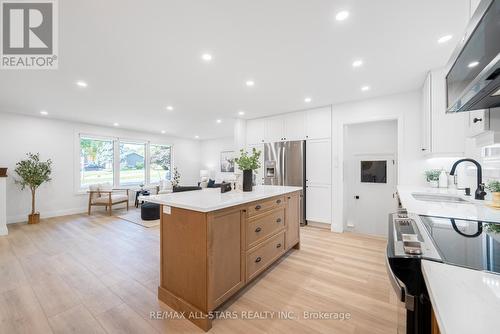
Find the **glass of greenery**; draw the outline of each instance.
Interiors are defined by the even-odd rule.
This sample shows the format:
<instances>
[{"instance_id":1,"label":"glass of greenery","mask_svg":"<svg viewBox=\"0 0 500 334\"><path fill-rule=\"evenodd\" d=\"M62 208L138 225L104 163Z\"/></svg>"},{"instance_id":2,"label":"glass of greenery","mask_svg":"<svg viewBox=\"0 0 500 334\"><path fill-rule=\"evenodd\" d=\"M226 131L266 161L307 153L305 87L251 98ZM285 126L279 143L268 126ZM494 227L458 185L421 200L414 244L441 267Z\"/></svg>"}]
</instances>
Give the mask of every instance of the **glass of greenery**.
<instances>
[{"instance_id":1,"label":"glass of greenery","mask_svg":"<svg viewBox=\"0 0 500 334\"><path fill-rule=\"evenodd\" d=\"M51 180L50 176L52 172L52 162L50 159L46 161L40 161L39 153L35 154L29 153L27 155L27 159L21 161L16 164L15 172L19 175L19 179L15 179L15 183L20 185L21 189L29 188L31 192L32 205L31 208L31 213L28 218L28 224L35 224L39 222L40 214L36 210L35 202L36 198L36 191L39 186L46 182L52 181Z\"/></svg>"},{"instance_id":2,"label":"glass of greenery","mask_svg":"<svg viewBox=\"0 0 500 334\"><path fill-rule=\"evenodd\" d=\"M260 163L259 159L262 152L253 147L251 155L249 155L247 151L243 149L240 150L240 157L235 159L236 164L237 164L239 169L243 171L243 191L252 191L253 181L253 171L260 168Z\"/></svg>"},{"instance_id":3,"label":"glass of greenery","mask_svg":"<svg viewBox=\"0 0 500 334\"><path fill-rule=\"evenodd\" d=\"M438 185L440 170L436 169L426 170L425 173L426 179L432 187L437 187Z\"/></svg>"}]
</instances>

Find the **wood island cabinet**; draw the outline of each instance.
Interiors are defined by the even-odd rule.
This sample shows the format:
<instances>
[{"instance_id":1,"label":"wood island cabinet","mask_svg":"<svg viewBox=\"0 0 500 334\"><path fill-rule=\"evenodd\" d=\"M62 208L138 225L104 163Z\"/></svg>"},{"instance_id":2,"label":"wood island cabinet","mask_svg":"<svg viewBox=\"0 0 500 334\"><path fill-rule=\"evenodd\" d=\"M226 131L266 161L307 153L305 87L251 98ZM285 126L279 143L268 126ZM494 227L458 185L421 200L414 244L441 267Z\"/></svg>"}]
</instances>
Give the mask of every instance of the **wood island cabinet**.
<instances>
[{"instance_id":1,"label":"wood island cabinet","mask_svg":"<svg viewBox=\"0 0 500 334\"><path fill-rule=\"evenodd\" d=\"M211 313L293 247L298 249L300 244L300 192L296 191L282 195L209 212L201 212L162 205L161 224L161 256L160 285L158 289L158 298L177 311L185 313L186 318L207 332L211 327Z\"/></svg>"}]
</instances>

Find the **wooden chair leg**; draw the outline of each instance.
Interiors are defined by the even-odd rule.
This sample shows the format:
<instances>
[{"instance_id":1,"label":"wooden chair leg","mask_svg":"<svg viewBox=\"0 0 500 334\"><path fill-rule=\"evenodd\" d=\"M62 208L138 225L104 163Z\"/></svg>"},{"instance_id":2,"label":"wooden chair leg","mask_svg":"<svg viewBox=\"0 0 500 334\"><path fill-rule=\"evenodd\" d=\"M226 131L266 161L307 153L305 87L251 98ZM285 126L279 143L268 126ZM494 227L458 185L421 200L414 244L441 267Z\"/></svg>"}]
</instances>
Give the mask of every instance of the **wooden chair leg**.
<instances>
[{"instance_id":1,"label":"wooden chair leg","mask_svg":"<svg viewBox=\"0 0 500 334\"><path fill-rule=\"evenodd\" d=\"M127 199L126 204L127 211L129 211L129 202Z\"/></svg>"},{"instance_id":2,"label":"wooden chair leg","mask_svg":"<svg viewBox=\"0 0 500 334\"><path fill-rule=\"evenodd\" d=\"M91 213L91 199L89 196L88 209L88 215L92 214Z\"/></svg>"}]
</instances>

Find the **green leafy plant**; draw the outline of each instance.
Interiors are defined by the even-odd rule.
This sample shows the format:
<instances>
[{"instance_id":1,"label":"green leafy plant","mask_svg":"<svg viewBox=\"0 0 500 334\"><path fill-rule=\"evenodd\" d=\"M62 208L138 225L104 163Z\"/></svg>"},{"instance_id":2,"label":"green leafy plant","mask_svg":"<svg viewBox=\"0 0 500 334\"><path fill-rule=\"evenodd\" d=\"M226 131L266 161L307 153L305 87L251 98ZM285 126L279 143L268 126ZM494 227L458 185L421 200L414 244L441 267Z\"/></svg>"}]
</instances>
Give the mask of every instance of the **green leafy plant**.
<instances>
[{"instance_id":1,"label":"green leafy plant","mask_svg":"<svg viewBox=\"0 0 500 334\"><path fill-rule=\"evenodd\" d=\"M431 169L433 170L429 170L425 171L425 174L427 182L432 181L437 181L439 180L439 176L441 171L437 169Z\"/></svg>"},{"instance_id":2,"label":"green leafy plant","mask_svg":"<svg viewBox=\"0 0 500 334\"><path fill-rule=\"evenodd\" d=\"M21 178L15 180L15 183L20 185L21 189L29 188L32 196L32 208L31 213L32 215L36 213L35 201L37 188L45 182L51 181L50 176L52 172L52 162L50 159L46 161L40 161L39 153L35 154L27 153L27 159L21 161L16 164L15 173Z\"/></svg>"},{"instance_id":3,"label":"green leafy plant","mask_svg":"<svg viewBox=\"0 0 500 334\"><path fill-rule=\"evenodd\" d=\"M255 149L257 148L253 148L252 150L252 154L250 155L243 149L240 150L240 156L239 158L235 158L235 162L238 164L238 168L243 171L246 170L255 170L259 168L260 168L260 164L259 160L261 153L262 152Z\"/></svg>"},{"instance_id":4,"label":"green leafy plant","mask_svg":"<svg viewBox=\"0 0 500 334\"><path fill-rule=\"evenodd\" d=\"M489 181L486 188L492 192L500 192L500 181L496 180L492 180L490 181Z\"/></svg>"},{"instance_id":5,"label":"green leafy plant","mask_svg":"<svg viewBox=\"0 0 500 334\"><path fill-rule=\"evenodd\" d=\"M488 223L490 224L486 224L486 228L488 232L493 233L500 233L500 224L496 224Z\"/></svg>"},{"instance_id":6,"label":"green leafy plant","mask_svg":"<svg viewBox=\"0 0 500 334\"><path fill-rule=\"evenodd\" d=\"M180 184L180 180L181 176L177 169L177 167L174 167L173 172L172 182L172 186L175 187L179 185Z\"/></svg>"}]
</instances>

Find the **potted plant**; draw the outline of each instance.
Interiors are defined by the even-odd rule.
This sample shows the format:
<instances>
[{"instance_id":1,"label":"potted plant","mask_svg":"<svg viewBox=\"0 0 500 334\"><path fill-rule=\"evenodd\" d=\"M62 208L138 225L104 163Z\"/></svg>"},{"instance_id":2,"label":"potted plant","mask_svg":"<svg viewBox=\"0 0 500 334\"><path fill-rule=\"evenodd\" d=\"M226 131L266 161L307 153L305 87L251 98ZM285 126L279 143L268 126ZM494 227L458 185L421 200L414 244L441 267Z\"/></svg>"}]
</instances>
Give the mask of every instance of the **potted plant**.
<instances>
[{"instance_id":1,"label":"potted plant","mask_svg":"<svg viewBox=\"0 0 500 334\"><path fill-rule=\"evenodd\" d=\"M429 170L425 171L425 174L427 182L429 183L431 187L437 188L439 184L438 182L439 180L440 170L436 169L431 169L433 170Z\"/></svg>"},{"instance_id":2,"label":"potted plant","mask_svg":"<svg viewBox=\"0 0 500 334\"><path fill-rule=\"evenodd\" d=\"M37 188L45 182L49 182L51 180L50 176L52 171L52 162L50 159L46 161L40 161L39 153L35 154L29 153L27 155L27 159L21 161L16 164L15 173L21 178L15 180L15 183L20 185L21 189L29 188L31 192L32 204L31 214L29 215L28 224L34 224L39 223L40 215L36 210L35 201Z\"/></svg>"},{"instance_id":3,"label":"potted plant","mask_svg":"<svg viewBox=\"0 0 500 334\"><path fill-rule=\"evenodd\" d=\"M238 168L243 171L243 191L252 191L253 181L253 171L260 168L260 164L259 159L262 151L257 151L254 147L252 150L252 154L250 155L243 149L240 150L240 158L235 158L235 162L238 164Z\"/></svg>"},{"instance_id":4,"label":"potted plant","mask_svg":"<svg viewBox=\"0 0 500 334\"><path fill-rule=\"evenodd\" d=\"M496 207L500 207L500 181L496 180L492 180L488 182L487 187L488 190L491 191L492 195L492 199L493 201L492 205Z\"/></svg>"}]
</instances>

